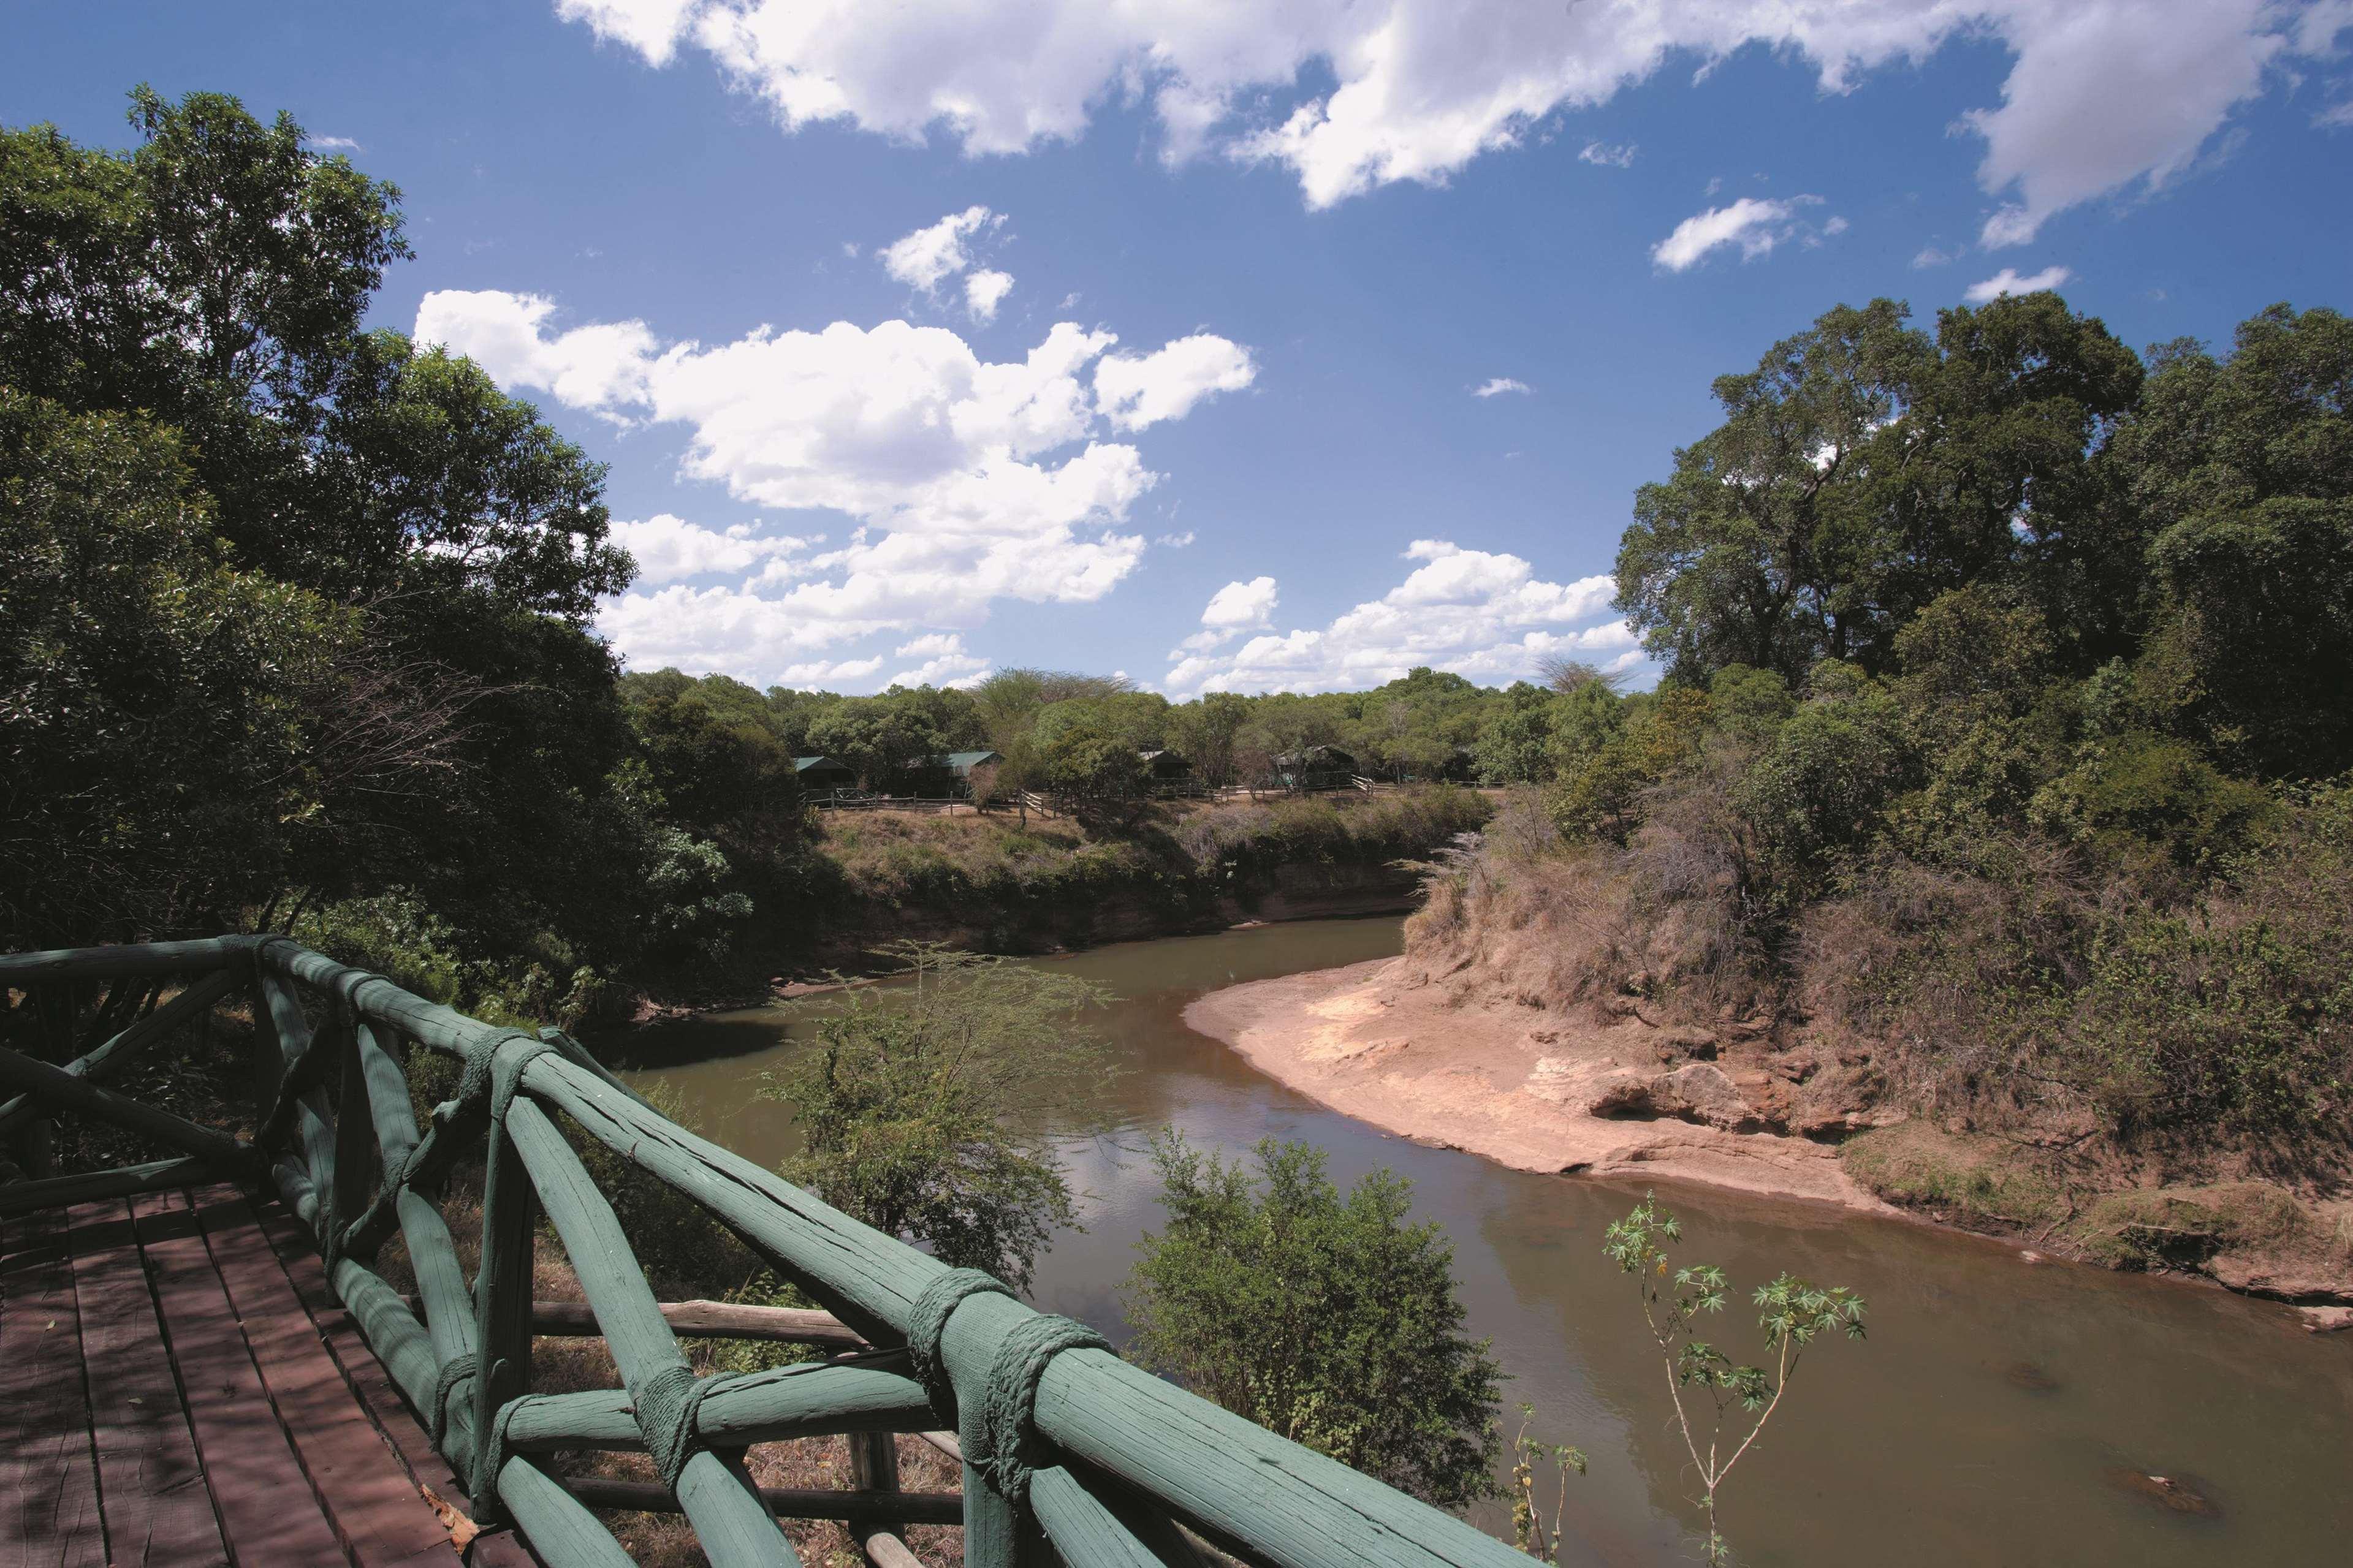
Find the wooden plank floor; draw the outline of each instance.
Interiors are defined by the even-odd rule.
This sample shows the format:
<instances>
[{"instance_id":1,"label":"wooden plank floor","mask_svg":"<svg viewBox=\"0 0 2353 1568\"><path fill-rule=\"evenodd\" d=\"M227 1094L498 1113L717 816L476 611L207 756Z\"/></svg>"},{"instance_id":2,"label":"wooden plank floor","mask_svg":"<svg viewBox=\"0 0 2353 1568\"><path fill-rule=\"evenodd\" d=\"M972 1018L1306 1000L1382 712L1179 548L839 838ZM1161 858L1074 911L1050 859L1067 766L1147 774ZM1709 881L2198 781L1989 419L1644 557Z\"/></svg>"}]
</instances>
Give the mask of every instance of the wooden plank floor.
<instances>
[{"instance_id":1,"label":"wooden plank floor","mask_svg":"<svg viewBox=\"0 0 2353 1568\"><path fill-rule=\"evenodd\" d=\"M301 1227L280 1207L224 1186L88 1204L0 1222L0 1568L185 1568L345 1564L349 1568L458 1568L460 1559L426 1489L463 1506L464 1495L349 1320L329 1297L322 1269ZM510 1533L479 1537L464 1560L479 1568L526 1568L533 1560Z\"/></svg>"}]
</instances>

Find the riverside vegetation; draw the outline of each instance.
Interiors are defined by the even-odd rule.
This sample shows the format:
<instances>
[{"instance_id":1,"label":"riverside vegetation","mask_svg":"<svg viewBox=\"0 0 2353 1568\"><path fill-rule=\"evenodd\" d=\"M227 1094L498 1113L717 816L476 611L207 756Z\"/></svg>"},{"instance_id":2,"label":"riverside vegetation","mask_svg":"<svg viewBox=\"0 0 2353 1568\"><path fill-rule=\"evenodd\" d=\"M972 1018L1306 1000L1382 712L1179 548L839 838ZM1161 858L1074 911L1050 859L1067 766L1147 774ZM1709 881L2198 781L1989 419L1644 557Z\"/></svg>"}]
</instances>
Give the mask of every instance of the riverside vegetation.
<instances>
[{"instance_id":1,"label":"riverside vegetation","mask_svg":"<svg viewBox=\"0 0 2353 1568\"><path fill-rule=\"evenodd\" d=\"M1479 799L1443 792L1350 813L1307 802L1222 810L1104 810L1050 824L872 819L832 827L804 808L792 759L818 751L849 763L870 788L904 787L940 752L986 745L1006 753L996 783L1110 801L1150 747L1177 747L1211 783L1256 774L1275 753L1344 741L1370 773L1432 776L1473 737L1499 695L1430 671L1347 699L1216 695L1179 706L1113 679L1006 670L970 691L923 689L850 698L658 671L622 675L589 618L636 571L611 537L602 468L469 361L363 323L387 268L410 255L396 190L218 93L167 100L142 88L132 96L132 150L88 148L45 125L0 132L0 940L14 950L273 925L489 1019L572 1022L645 991L672 997L740 994L777 968L853 961L859 946L932 924L972 945L1030 948L1247 916L1297 863L1400 893L1388 862L1426 851L1484 816Z\"/></svg>"},{"instance_id":2,"label":"riverside vegetation","mask_svg":"<svg viewBox=\"0 0 2353 1568\"><path fill-rule=\"evenodd\" d=\"M1423 980L1601 1020L1640 1017L1672 1055L1713 1057L1740 1087L1746 1123L1842 1140L1847 1167L1886 1198L2127 1268L2187 1268L2295 1300L2353 1293L2353 322L2331 310L2270 308L2243 323L2228 354L2178 342L2139 357L2048 292L1940 314L1932 336L1889 302L1832 311L1715 388L1725 419L1641 492L1617 562L1619 601L1668 668L1656 691L1625 694L1574 670L1549 690L1524 688L1490 749L1525 791L1488 832L1431 865L1430 901L1409 927L1409 962Z\"/></svg>"}]
</instances>

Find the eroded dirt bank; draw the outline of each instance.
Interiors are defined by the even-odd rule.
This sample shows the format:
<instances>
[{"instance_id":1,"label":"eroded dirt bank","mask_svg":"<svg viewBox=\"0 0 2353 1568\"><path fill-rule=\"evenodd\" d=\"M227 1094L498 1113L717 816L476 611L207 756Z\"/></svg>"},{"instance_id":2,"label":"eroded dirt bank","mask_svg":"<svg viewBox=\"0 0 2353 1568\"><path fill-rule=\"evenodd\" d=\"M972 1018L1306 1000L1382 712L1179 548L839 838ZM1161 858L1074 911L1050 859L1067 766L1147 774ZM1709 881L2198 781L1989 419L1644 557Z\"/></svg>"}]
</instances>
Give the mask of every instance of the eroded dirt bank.
<instances>
[{"instance_id":1,"label":"eroded dirt bank","mask_svg":"<svg viewBox=\"0 0 2353 1568\"><path fill-rule=\"evenodd\" d=\"M1892 1212L1845 1173L1830 1144L1765 1128L1775 1089L1767 1074L1687 1031L1652 1026L1633 1014L1599 1026L1501 999L1457 999L1441 987L1415 984L1407 960L1384 960L1228 987L1199 998L1185 1011L1188 1026L1229 1045L1270 1076L1342 1112L1405 1136L1449 1144L1525 1171L1681 1178L1750 1193L1835 1202L1862 1211Z\"/></svg>"},{"instance_id":2,"label":"eroded dirt bank","mask_svg":"<svg viewBox=\"0 0 2353 1568\"><path fill-rule=\"evenodd\" d=\"M1546 1008L1493 987L1434 984L1409 956L1237 984L1199 997L1184 1013L1187 1026L1226 1044L1268 1075L1342 1113L1419 1142L1455 1147L1525 1171L1691 1181L1758 1195L1808 1199L2009 1237L2032 1260L2044 1254L2124 1268L2133 1264L2102 1251L2101 1237L2122 1226L2181 1229L2176 1209L2211 1229L2221 1225L2208 1212L2295 1207L2277 1190L2244 1184L2110 1194L2071 1227L2058 1210L2023 1222L1984 1196L2033 1195L2019 1179L1943 1180L1898 1205L1884 1201L1890 1160L1938 1166L1960 1151L1944 1133L1871 1108L1855 1065L1777 1046L1765 1019L1729 1019L1708 1030L1649 1019L1633 1005L1602 1016ZM2297 1213L2267 1226L2232 1220L2242 1237L2168 1266L2239 1291L2302 1304L2307 1327L2321 1331L2353 1327L2353 1288L2326 1232L2344 1218ZM1872 1159L1842 1161L1835 1136L1875 1127Z\"/></svg>"}]
</instances>

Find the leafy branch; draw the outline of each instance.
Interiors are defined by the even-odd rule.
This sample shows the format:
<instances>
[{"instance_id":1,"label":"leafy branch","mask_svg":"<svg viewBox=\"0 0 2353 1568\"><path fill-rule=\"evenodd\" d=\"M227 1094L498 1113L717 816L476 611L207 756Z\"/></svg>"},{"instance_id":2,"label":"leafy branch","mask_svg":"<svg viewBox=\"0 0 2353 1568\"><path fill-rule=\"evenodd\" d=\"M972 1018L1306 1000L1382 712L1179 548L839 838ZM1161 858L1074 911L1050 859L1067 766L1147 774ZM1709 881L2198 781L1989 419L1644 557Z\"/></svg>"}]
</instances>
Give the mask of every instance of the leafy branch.
<instances>
[{"instance_id":1,"label":"leafy branch","mask_svg":"<svg viewBox=\"0 0 2353 1568\"><path fill-rule=\"evenodd\" d=\"M1785 1271L1753 1294L1770 1368L1737 1363L1699 1334L1704 1316L1722 1313L1731 1290L1723 1269L1712 1264L1672 1267L1666 1248L1682 1238L1681 1222L1649 1194L1625 1218L1608 1226L1604 1253L1637 1283L1644 1320L1662 1353L1679 1430L1704 1489L1698 1502L1708 1519L1707 1561L1713 1565L1729 1562L1729 1549L1717 1526L1721 1487L1777 1412L1807 1348L1820 1335L1834 1330L1853 1340L1864 1339L1864 1300L1843 1286L1824 1289Z\"/></svg>"}]
</instances>

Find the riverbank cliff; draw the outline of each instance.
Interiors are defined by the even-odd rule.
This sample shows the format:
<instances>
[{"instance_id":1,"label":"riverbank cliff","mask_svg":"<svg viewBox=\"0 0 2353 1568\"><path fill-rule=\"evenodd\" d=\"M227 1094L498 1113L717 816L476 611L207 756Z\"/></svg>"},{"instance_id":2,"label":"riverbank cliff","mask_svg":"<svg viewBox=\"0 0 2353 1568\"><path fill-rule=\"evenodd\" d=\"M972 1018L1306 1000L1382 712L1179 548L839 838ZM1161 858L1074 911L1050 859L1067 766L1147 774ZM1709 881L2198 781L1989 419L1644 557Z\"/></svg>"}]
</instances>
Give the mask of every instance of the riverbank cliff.
<instances>
[{"instance_id":1,"label":"riverbank cliff","mask_svg":"<svg viewBox=\"0 0 2353 1568\"><path fill-rule=\"evenodd\" d=\"M1758 958L1726 900L1702 883L1696 895L1657 896L1654 867L1556 845L1508 805L1484 836L1440 858L1400 958L1228 987L1192 1003L1186 1020L1292 1088L1388 1131L1468 1151L1522 1170L1676 1181L1915 1216L2011 1240L2032 1253L2126 1269L2188 1274L2311 1308L2314 1326L2342 1326L2353 1300L2353 1215L2334 1144L2268 1145L2248 1138L2158 1139L2103 1118L2079 1096L1970 1093L1958 1068L1990 1044L1968 1029L1883 1040L1827 998L1833 980L1860 964L1852 952L1800 949L1778 963Z\"/></svg>"}]
</instances>

